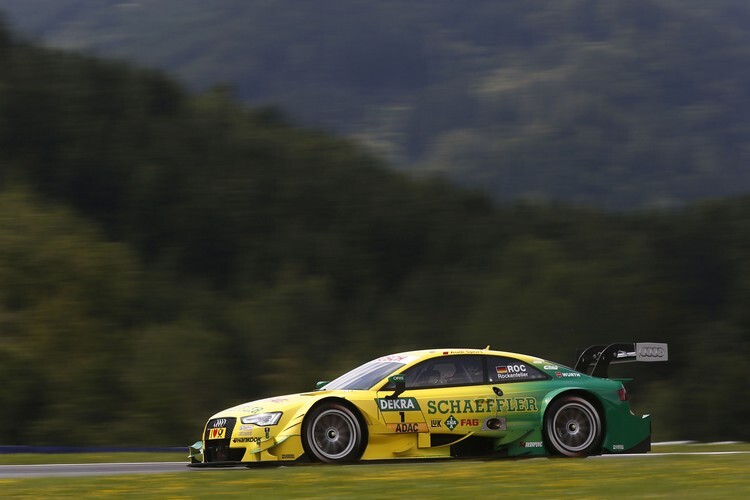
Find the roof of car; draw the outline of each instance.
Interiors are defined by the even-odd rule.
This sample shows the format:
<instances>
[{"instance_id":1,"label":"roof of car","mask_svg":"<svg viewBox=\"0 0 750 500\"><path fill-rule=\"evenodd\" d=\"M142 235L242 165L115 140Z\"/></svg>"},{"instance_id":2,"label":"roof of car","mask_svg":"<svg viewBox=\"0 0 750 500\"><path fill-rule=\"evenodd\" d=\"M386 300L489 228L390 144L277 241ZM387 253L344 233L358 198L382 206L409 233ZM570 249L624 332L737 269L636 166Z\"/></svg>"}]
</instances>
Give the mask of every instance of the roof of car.
<instances>
[{"instance_id":1,"label":"roof of car","mask_svg":"<svg viewBox=\"0 0 750 500\"><path fill-rule=\"evenodd\" d=\"M539 363L547 360L534 356L511 352L490 350L489 348L483 349L461 348L436 348L434 349L428 349L403 352L381 357L380 360L403 361L409 363L414 361L447 355L459 355L463 354L476 355L485 355L508 356L530 363Z\"/></svg>"}]
</instances>

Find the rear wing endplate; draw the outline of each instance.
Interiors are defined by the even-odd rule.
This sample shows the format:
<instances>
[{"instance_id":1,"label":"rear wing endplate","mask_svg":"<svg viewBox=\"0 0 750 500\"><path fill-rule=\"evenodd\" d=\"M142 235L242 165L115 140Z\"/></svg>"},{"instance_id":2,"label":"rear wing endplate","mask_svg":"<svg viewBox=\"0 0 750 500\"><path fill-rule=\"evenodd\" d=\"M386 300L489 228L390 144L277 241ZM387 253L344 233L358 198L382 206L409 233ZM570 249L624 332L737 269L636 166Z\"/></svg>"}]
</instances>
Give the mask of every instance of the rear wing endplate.
<instances>
[{"instance_id":1,"label":"rear wing endplate","mask_svg":"<svg viewBox=\"0 0 750 500\"><path fill-rule=\"evenodd\" d=\"M638 361L645 362L668 361L668 345L664 343L615 343L608 345L593 345L582 351L578 351L578 358L574 370L601 378L607 378L607 369L610 364Z\"/></svg>"}]
</instances>

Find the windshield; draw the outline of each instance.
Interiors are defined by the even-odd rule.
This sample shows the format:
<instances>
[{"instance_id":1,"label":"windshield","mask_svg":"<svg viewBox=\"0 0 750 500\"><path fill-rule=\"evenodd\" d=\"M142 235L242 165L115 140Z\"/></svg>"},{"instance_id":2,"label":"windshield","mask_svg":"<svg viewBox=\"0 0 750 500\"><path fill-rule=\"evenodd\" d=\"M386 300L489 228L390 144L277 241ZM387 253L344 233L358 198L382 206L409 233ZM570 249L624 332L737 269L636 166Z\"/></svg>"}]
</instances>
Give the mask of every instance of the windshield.
<instances>
[{"instance_id":1,"label":"windshield","mask_svg":"<svg viewBox=\"0 0 750 500\"><path fill-rule=\"evenodd\" d=\"M390 361L374 360L358 367L344 374L322 387L321 390L365 390L370 389L377 383L387 376L406 364L406 363Z\"/></svg>"}]
</instances>

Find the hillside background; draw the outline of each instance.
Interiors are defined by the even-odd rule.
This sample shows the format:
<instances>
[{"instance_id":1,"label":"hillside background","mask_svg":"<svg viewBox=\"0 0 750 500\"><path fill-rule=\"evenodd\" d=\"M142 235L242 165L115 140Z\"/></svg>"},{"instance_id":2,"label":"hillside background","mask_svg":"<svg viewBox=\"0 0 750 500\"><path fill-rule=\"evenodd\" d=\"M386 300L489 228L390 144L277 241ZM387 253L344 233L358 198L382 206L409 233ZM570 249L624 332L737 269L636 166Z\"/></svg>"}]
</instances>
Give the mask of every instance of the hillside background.
<instances>
[{"instance_id":1,"label":"hillside background","mask_svg":"<svg viewBox=\"0 0 750 500\"><path fill-rule=\"evenodd\" d=\"M303 390L383 353L434 346L496 347L573 364L576 347L618 341L669 341L670 363L617 366L614 375L636 377L630 389L635 412L653 413L655 439L749 440L746 360L750 354L750 201L746 179L746 76L743 3L637 2L524 2L465 2L465 9L449 11L450 1L419 9L420 2L333 3L312 12L308 2L290 2L288 11L272 7L286 2L216 2L209 14L190 1L112 2L0 2L10 13L0 31L0 381L1 444L117 444L186 445L195 441L207 416L230 405L260 397ZM199 51L224 46L200 37L223 32L229 46L243 37L229 35L231 26L265 6L247 34L255 47L225 60ZM387 54L379 83L341 75L373 70L352 61L382 33L393 38L374 54ZM178 37L186 44L171 77L146 55L177 54ZM374 130L385 130L393 155L381 155L352 136L374 138ZM474 172L482 189L469 189L421 172L448 169L469 185ZM394 129L371 127L370 116L398 104ZM244 70L255 67L256 91L219 73ZM313 77L319 45L321 58L351 54ZM362 24L337 22L329 8L352 17L370 13ZM215 68L192 82L187 61ZM274 29L270 20L280 16L301 30ZM260 72L253 50L271 54ZM149 21L128 36L126 27L137 18ZM117 52L142 46L143 59ZM419 36L427 56L408 48ZM485 163L459 161L461 150ZM451 98L459 88L466 94L463 106ZM580 14L587 5L594 19L586 24ZM402 56L413 62L387 68ZM470 76L484 73L488 88ZM509 190L497 194L493 177ZM330 37L304 36L302 28ZM350 35L329 31L346 25ZM505 125L486 120L506 116ZM363 37L359 46L345 37Z\"/></svg>"},{"instance_id":2,"label":"hillside background","mask_svg":"<svg viewBox=\"0 0 750 500\"><path fill-rule=\"evenodd\" d=\"M53 46L135 61L176 75L191 89L201 91L220 83L229 86L239 100L254 105L281 106L296 122L356 138L390 163L413 172L442 175L470 187L479 187L495 199L563 200L612 209L678 206L697 199L740 194L750 190L750 126L750 6L743 0L611 0L527 0L522 2L490 0L373 1L357 0L212 0L208 9L203 0L0 0L12 23L27 36Z\"/></svg>"}]
</instances>

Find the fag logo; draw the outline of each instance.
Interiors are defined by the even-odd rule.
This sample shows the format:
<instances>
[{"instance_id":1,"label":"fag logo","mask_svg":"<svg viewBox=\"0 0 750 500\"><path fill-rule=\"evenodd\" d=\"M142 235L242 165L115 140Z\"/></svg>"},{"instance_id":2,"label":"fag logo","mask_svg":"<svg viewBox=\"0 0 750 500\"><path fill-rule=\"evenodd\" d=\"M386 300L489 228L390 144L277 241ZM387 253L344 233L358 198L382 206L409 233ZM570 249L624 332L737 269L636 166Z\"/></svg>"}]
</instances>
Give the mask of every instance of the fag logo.
<instances>
[{"instance_id":1,"label":"fag logo","mask_svg":"<svg viewBox=\"0 0 750 500\"><path fill-rule=\"evenodd\" d=\"M209 435L208 439L221 439L225 438L226 428L214 428L209 430Z\"/></svg>"}]
</instances>

